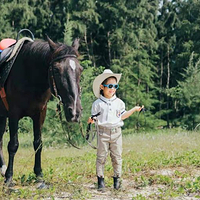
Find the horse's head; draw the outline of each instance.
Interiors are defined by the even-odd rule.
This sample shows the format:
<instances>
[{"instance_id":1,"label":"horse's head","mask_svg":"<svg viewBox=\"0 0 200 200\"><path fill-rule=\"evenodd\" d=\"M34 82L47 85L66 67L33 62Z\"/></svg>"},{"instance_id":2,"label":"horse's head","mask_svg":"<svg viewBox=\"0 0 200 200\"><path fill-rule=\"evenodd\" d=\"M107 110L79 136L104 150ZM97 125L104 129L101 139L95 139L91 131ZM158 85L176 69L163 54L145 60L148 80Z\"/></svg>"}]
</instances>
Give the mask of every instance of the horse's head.
<instances>
[{"instance_id":1,"label":"horse's head","mask_svg":"<svg viewBox=\"0 0 200 200\"><path fill-rule=\"evenodd\" d=\"M51 88L52 92L56 95L58 95L61 97L64 108L65 116L66 116L66 120L70 122L75 122L79 121L82 109L81 105L80 94L80 79L81 73L83 69L79 63L78 59L77 58L78 54L79 40L77 39L73 42L72 46L66 46L68 45L54 43L51 39L47 37L48 42L52 53L50 66L51 74Z\"/></svg>"}]
</instances>

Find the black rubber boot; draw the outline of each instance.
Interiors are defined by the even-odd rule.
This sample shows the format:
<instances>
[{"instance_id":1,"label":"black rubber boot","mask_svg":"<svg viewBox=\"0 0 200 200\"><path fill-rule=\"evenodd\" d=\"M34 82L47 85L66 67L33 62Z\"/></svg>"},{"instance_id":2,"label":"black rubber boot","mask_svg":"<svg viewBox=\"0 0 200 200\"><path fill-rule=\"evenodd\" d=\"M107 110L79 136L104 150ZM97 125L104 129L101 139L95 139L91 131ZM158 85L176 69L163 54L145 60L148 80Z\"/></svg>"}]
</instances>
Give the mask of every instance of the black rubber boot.
<instances>
[{"instance_id":1,"label":"black rubber boot","mask_svg":"<svg viewBox=\"0 0 200 200\"><path fill-rule=\"evenodd\" d=\"M114 185L114 189L118 190L118 188L119 190L121 186L120 177L113 177Z\"/></svg>"},{"instance_id":2,"label":"black rubber boot","mask_svg":"<svg viewBox=\"0 0 200 200\"><path fill-rule=\"evenodd\" d=\"M97 175L98 181L98 190L104 191L105 189L104 178L102 177L98 177Z\"/></svg>"}]
</instances>

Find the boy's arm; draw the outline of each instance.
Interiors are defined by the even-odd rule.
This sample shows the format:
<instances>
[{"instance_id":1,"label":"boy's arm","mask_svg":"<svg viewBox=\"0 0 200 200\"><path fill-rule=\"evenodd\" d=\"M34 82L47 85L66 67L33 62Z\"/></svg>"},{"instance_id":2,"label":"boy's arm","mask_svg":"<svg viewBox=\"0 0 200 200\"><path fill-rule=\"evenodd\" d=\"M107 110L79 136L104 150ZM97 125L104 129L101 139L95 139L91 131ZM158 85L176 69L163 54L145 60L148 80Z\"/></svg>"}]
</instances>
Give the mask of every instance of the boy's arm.
<instances>
[{"instance_id":1,"label":"boy's arm","mask_svg":"<svg viewBox=\"0 0 200 200\"><path fill-rule=\"evenodd\" d=\"M141 106L136 106L134 107L128 111L125 112L121 117L122 121L123 120L127 118L135 112L138 111L138 112L142 110L144 107L145 106L139 107Z\"/></svg>"},{"instance_id":2,"label":"boy's arm","mask_svg":"<svg viewBox=\"0 0 200 200\"><path fill-rule=\"evenodd\" d=\"M95 101L92 105L91 113L91 117L89 117L87 123L89 124L93 124L96 120L96 118L101 114L100 110L98 113L99 108L98 110L98 104L96 104Z\"/></svg>"}]
</instances>

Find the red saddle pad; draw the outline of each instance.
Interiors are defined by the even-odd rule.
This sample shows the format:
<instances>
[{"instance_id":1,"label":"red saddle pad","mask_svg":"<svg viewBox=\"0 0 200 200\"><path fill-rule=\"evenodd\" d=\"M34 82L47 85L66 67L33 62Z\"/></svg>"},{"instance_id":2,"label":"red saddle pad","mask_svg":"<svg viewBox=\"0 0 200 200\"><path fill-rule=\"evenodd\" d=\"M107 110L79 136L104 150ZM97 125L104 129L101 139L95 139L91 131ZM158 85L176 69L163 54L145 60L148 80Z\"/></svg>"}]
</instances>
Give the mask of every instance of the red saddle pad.
<instances>
[{"instance_id":1,"label":"red saddle pad","mask_svg":"<svg viewBox=\"0 0 200 200\"><path fill-rule=\"evenodd\" d=\"M5 50L3 49L7 48L13 44L17 42L16 41L15 39L7 38L0 41L0 50Z\"/></svg>"}]
</instances>

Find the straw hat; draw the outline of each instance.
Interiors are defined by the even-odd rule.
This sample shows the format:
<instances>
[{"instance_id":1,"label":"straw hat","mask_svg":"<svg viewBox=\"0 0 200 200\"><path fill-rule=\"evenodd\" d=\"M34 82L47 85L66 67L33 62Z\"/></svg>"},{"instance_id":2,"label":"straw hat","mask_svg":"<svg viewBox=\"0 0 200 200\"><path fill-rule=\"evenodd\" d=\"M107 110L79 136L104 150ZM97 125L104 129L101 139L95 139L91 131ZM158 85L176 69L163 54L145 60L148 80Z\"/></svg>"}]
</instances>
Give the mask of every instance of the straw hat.
<instances>
[{"instance_id":1,"label":"straw hat","mask_svg":"<svg viewBox=\"0 0 200 200\"><path fill-rule=\"evenodd\" d=\"M108 78L113 76L114 77L117 79L117 83L118 83L121 77L121 74L117 74L113 73L110 69L105 69L102 74L98 75L94 80L93 85L93 91L94 95L98 98L100 97L100 86L104 80Z\"/></svg>"}]
</instances>

